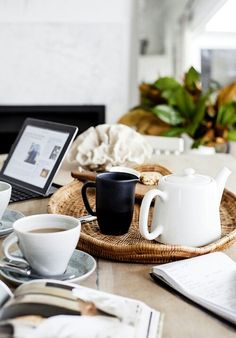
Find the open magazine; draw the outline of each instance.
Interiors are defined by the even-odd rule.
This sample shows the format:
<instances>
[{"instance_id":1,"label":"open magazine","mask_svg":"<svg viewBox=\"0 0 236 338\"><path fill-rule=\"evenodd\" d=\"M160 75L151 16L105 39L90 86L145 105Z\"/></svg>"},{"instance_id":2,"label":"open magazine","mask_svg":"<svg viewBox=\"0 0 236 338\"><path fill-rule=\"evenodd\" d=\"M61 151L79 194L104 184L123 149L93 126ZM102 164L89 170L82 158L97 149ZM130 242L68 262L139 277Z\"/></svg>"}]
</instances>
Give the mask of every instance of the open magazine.
<instances>
[{"instance_id":1,"label":"open magazine","mask_svg":"<svg viewBox=\"0 0 236 338\"><path fill-rule=\"evenodd\" d=\"M70 283L60 282L52 280L37 280L20 285L13 293L4 283L0 281L0 337L29 338L64 338L62 337L91 338L125 337L134 338L157 338L161 336L162 320L162 315L157 311L152 309L143 303L139 301L110 294Z\"/></svg>"},{"instance_id":2,"label":"open magazine","mask_svg":"<svg viewBox=\"0 0 236 338\"><path fill-rule=\"evenodd\" d=\"M236 264L232 259L222 252L216 252L205 255L184 260L153 267L151 273L151 277L160 279L179 292L193 301L234 324L236 324Z\"/></svg>"}]
</instances>

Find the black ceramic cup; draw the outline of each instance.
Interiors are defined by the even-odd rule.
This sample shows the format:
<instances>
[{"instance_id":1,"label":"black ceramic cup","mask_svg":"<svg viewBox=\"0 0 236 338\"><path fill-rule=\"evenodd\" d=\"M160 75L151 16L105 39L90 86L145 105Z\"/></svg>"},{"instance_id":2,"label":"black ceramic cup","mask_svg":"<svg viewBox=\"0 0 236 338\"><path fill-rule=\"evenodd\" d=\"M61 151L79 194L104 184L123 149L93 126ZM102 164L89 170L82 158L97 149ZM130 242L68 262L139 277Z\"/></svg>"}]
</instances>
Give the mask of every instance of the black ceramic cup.
<instances>
[{"instance_id":1,"label":"black ceramic cup","mask_svg":"<svg viewBox=\"0 0 236 338\"><path fill-rule=\"evenodd\" d=\"M87 181L82 188L82 198L87 211L92 215L97 216L97 219L100 230L103 234L110 235L122 235L128 232L132 220L135 198L135 186L138 181L137 176L128 173L118 172L106 172L108 173L97 174L95 182ZM96 211L92 210L88 200L87 191L88 188L96 188Z\"/></svg>"}]
</instances>

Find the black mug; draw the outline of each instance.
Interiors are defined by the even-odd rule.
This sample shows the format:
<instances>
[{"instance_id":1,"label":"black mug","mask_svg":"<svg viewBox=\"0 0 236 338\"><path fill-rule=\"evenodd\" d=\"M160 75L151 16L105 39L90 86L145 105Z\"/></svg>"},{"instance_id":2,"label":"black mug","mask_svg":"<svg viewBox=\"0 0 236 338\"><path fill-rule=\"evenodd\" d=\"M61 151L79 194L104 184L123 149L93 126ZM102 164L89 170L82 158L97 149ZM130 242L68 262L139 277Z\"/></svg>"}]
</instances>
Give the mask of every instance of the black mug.
<instances>
[{"instance_id":1,"label":"black mug","mask_svg":"<svg viewBox=\"0 0 236 338\"><path fill-rule=\"evenodd\" d=\"M97 216L97 219L100 230L103 234L110 235L122 235L128 232L132 220L135 198L135 186L138 181L138 177L132 174L120 172L108 172L106 173L97 174L95 182L89 181L84 184L82 188L82 198L87 211L92 215ZM92 210L88 200L87 193L88 188L96 188L96 211Z\"/></svg>"}]
</instances>

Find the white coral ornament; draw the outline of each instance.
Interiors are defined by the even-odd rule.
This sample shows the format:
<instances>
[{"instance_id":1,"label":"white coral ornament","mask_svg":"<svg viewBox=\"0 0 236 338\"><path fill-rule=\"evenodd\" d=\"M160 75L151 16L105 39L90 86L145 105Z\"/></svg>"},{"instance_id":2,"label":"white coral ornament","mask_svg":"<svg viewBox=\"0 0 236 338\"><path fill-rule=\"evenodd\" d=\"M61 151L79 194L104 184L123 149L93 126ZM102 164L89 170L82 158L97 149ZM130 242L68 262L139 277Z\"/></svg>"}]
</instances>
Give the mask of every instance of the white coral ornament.
<instances>
[{"instance_id":1,"label":"white coral ornament","mask_svg":"<svg viewBox=\"0 0 236 338\"><path fill-rule=\"evenodd\" d=\"M127 126L120 124L108 125L110 124L103 124L96 127L91 127L81 134L77 138L73 144L68 156L68 160L71 164L77 162L80 167L89 170L108 170L110 167L120 165L134 165L141 164L151 157L153 150L149 143L145 140L143 136Z\"/></svg>"}]
</instances>

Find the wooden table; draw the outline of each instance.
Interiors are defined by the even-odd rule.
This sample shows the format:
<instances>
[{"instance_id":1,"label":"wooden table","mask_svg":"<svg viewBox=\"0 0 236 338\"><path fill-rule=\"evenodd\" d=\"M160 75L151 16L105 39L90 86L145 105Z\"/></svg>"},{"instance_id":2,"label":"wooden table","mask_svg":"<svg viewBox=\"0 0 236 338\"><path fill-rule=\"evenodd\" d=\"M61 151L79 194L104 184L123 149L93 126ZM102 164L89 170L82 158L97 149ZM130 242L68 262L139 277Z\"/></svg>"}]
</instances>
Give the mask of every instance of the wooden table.
<instances>
[{"instance_id":1,"label":"wooden table","mask_svg":"<svg viewBox=\"0 0 236 338\"><path fill-rule=\"evenodd\" d=\"M112 262L97 258L97 271L85 281L82 284L86 286L128 297L135 298L145 302L149 305L165 314L163 333L163 338L195 338L202 337L213 338L222 337L226 338L235 337L235 330L230 324L226 323L186 300L172 291L157 284L149 277L149 272L152 265L144 264L132 264ZM159 156L152 161L161 164L167 167L173 171L180 171L187 167L192 167L200 173L214 176L222 166L226 166L233 171L225 186L236 194L236 159L230 155L222 154L216 155L203 155ZM10 208L21 211L26 215L47 212L47 207L48 199L41 199L11 204ZM68 172L68 167L65 163L62 169L56 179L57 182L64 183L70 180L70 176ZM225 252L236 261L236 244Z\"/></svg>"}]
</instances>

